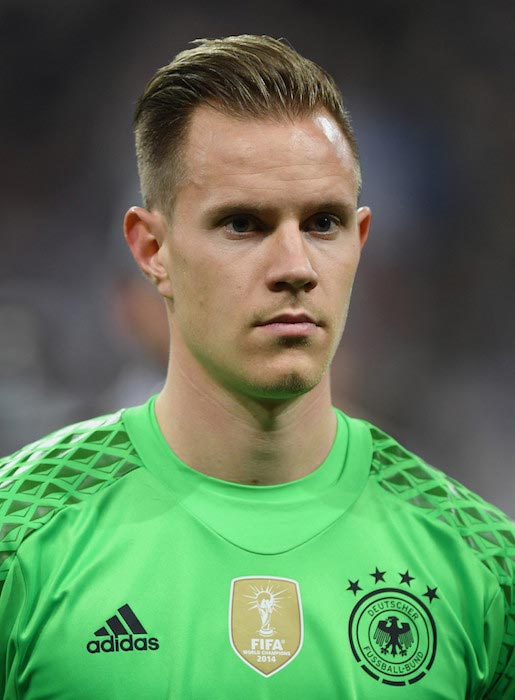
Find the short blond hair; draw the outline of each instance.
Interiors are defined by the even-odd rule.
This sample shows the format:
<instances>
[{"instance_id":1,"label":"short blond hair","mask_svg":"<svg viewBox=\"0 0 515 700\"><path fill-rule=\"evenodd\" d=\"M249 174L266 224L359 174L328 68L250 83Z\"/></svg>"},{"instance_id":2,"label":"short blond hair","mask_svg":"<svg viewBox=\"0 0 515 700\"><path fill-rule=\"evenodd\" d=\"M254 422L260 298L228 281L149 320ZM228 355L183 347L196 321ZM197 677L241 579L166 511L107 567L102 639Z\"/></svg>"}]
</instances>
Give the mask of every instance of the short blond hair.
<instances>
[{"instance_id":1,"label":"short blond hair","mask_svg":"<svg viewBox=\"0 0 515 700\"><path fill-rule=\"evenodd\" d=\"M250 118L297 119L324 108L336 120L348 142L355 160L358 188L361 180L358 150L349 115L344 106L342 95L333 78L317 64L299 54L284 41L265 36L242 35L216 39L197 39L193 47L180 53L167 65L159 69L147 85L136 107L134 122L138 168L143 199L146 208L159 210L166 214L170 211L177 187L184 173L184 166L181 150L185 143L187 131L193 111L200 105L209 105L230 116L238 118Z\"/></svg>"}]
</instances>

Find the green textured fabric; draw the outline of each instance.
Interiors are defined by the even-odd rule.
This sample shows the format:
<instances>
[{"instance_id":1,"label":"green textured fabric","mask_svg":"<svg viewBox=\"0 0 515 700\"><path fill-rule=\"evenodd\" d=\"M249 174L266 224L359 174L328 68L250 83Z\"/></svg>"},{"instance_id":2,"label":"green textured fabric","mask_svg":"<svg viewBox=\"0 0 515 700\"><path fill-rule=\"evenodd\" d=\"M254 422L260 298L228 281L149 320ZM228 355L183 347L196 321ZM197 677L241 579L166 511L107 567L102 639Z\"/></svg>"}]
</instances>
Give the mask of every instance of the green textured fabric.
<instances>
[{"instance_id":1,"label":"green textured fabric","mask_svg":"<svg viewBox=\"0 0 515 700\"><path fill-rule=\"evenodd\" d=\"M382 488L399 498L424 510L428 518L440 520L456 530L480 562L493 573L502 591L504 604L504 630L502 646L489 698L507 699L515 697L515 538L513 525L500 510L489 504L459 483L425 464L419 459L398 445L390 436L371 426L371 432L375 447L372 465L372 473L377 479Z\"/></svg>"},{"instance_id":2,"label":"green textured fabric","mask_svg":"<svg viewBox=\"0 0 515 700\"><path fill-rule=\"evenodd\" d=\"M298 481L265 488L240 485L209 478L185 465L173 454L158 429L152 400L144 406L65 428L0 462L0 580L0 687L8 700L184 698L218 700L226 697L384 699L408 697L420 700L511 699L515 698L513 580L515 547L512 523L499 511L407 451L378 429L337 412L338 431L330 454L317 470Z\"/></svg>"},{"instance_id":3,"label":"green textured fabric","mask_svg":"<svg viewBox=\"0 0 515 700\"><path fill-rule=\"evenodd\" d=\"M118 414L113 414L59 430L47 437L25 447L12 456L0 461L0 591L4 582L12 560L19 546L26 537L46 523L56 512L65 506L80 502L104 488L115 479L142 464L132 446Z\"/></svg>"}]
</instances>

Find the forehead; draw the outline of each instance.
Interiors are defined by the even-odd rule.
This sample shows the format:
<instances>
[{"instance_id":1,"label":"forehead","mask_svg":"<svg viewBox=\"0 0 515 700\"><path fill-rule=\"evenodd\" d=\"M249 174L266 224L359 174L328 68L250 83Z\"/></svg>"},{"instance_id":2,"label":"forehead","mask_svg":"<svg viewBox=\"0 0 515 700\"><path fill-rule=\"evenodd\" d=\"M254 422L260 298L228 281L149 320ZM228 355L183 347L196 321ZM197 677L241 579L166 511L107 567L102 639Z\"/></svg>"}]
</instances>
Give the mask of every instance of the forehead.
<instances>
[{"instance_id":1,"label":"forehead","mask_svg":"<svg viewBox=\"0 0 515 700\"><path fill-rule=\"evenodd\" d=\"M354 156L348 143L336 122L325 110L293 120L282 120L232 117L209 107L202 106L195 111L190 123L183 153L185 169L185 186L206 191L210 189L239 189L247 187L256 190L287 186L292 189L307 183L312 187L344 186L348 192L357 195L357 180Z\"/></svg>"}]
</instances>

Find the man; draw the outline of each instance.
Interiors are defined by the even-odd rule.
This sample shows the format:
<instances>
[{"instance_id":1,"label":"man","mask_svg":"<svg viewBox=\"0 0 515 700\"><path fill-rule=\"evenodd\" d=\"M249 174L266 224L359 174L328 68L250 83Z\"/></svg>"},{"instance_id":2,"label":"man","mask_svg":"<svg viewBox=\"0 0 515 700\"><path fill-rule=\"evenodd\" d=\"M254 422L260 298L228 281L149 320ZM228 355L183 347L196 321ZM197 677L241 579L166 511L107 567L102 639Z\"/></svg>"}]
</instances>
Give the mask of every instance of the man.
<instances>
[{"instance_id":1,"label":"man","mask_svg":"<svg viewBox=\"0 0 515 700\"><path fill-rule=\"evenodd\" d=\"M329 75L282 43L266 37L245 36L201 42L156 73L138 104L135 120L138 161L145 208L131 207L125 218L125 236L138 264L166 301L172 349L163 392L143 406L63 429L4 460L2 472L3 544L0 644L5 698L195 698L329 698L506 699L514 697L513 529L503 514L423 462L376 428L332 409L328 369L344 327L354 276L369 231L370 209L356 206L361 174L355 140L337 88Z\"/></svg>"}]
</instances>

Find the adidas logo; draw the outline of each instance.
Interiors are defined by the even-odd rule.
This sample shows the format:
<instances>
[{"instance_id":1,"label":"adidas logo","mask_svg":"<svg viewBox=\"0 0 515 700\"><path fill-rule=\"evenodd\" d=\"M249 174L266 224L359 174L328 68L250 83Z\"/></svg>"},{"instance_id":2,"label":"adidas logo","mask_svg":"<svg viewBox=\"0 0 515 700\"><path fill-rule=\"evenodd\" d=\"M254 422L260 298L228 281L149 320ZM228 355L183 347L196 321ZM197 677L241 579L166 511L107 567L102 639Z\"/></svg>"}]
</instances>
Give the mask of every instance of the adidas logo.
<instances>
[{"instance_id":1,"label":"adidas logo","mask_svg":"<svg viewBox=\"0 0 515 700\"><path fill-rule=\"evenodd\" d=\"M90 640L86 646L87 651L92 654L103 652L138 651L159 650L159 643L157 638L148 636L146 630L128 603L118 608L118 614L106 620L106 624L94 632L95 636L102 639Z\"/></svg>"}]
</instances>

